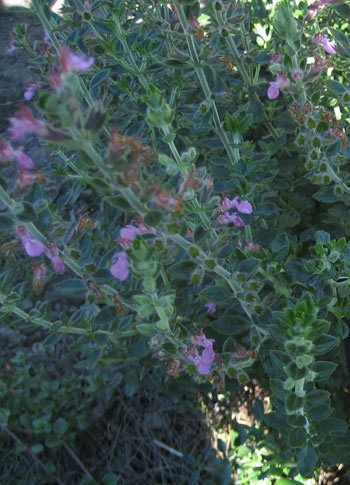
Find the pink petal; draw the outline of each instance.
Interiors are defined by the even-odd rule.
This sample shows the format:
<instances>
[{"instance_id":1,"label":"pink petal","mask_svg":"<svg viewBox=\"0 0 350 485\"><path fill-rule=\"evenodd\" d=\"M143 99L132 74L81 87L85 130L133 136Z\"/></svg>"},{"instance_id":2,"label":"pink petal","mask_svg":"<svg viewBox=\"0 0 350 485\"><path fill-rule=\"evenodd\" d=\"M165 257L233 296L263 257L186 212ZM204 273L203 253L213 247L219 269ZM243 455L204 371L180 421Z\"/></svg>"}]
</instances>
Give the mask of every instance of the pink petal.
<instances>
[{"instance_id":1,"label":"pink petal","mask_svg":"<svg viewBox=\"0 0 350 485\"><path fill-rule=\"evenodd\" d=\"M216 306L215 304L211 302L207 302L205 305L205 309L206 308L209 315L213 315L216 311Z\"/></svg>"},{"instance_id":2,"label":"pink petal","mask_svg":"<svg viewBox=\"0 0 350 485\"><path fill-rule=\"evenodd\" d=\"M79 54L74 53L67 48L69 47L62 47L60 54L60 62L63 72L67 73L72 72L81 72L89 69L94 63L94 58L91 57L87 58Z\"/></svg>"},{"instance_id":3,"label":"pink petal","mask_svg":"<svg viewBox=\"0 0 350 485\"><path fill-rule=\"evenodd\" d=\"M124 252L118 252L114 254L113 258L114 264L111 266L110 271L113 277L114 277L120 281L125 281L129 276L129 263L127 254Z\"/></svg>"},{"instance_id":4,"label":"pink petal","mask_svg":"<svg viewBox=\"0 0 350 485\"><path fill-rule=\"evenodd\" d=\"M54 270L55 271L58 273L62 275L65 273L65 268L63 260L59 257L54 257L51 259L51 263Z\"/></svg>"},{"instance_id":5,"label":"pink petal","mask_svg":"<svg viewBox=\"0 0 350 485\"><path fill-rule=\"evenodd\" d=\"M237 209L239 212L247 214L251 214L253 210L252 205L247 201L243 201L239 203Z\"/></svg>"},{"instance_id":6,"label":"pink petal","mask_svg":"<svg viewBox=\"0 0 350 485\"><path fill-rule=\"evenodd\" d=\"M35 83L33 83L28 86L27 87L24 93L24 96L25 100L29 101L32 100L33 97L36 89L37 89L37 84Z\"/></svg>"},{"instance_id":7,"label":"pink petal","mask_svg":"<svg viewBox=\"0 0 350 485\"><path fill-rule=\"evenodd\" d=\"M272 82L268 83L270 84L268 89L267 91L267 95L270 100L273 100L279 97L279 93L280 95L279 88L276 82Z\"/></svg>"},{"instance_id":8,"label":"pink petal","mask_svg":"<svg viewBox=\"0 0 350 485\"><path fill-rule=\"evenodd\" d=\"M220 207L221 211L226 212L230 209L234 207L235 207L235 200L238 198L232 199L229 198L229 197L225 197L221 200Z\"/></svg>"},{"instance_id":9,"label":"pink petal","mask_svg":"<svg viewBox=\"0 0 350 485\"><path fill-rule=\"evenodd\" d=\"M35 166L33 160L21 150L16 150L14 153L16 161L17 161L19 169L22 170L31 170L35 168Z\"/></svg>"},{"instance_id":10,"label":"pink petal","mask_svg":"<svg viewBox=\"0 0 350 485\"><path fill-rule=\"evenodd\" d=\"M286 87L289 83L289 81L286 75L282 73L280 73L279 75L278 73L276 80L277 86L278 88L282 88Z\"/></svg>"},{"instance_id":11,"label":"pink petal","mask_svg":"<svg viewBox=\"0 0 350 485\"><path fill-rule=\"evenodd\" d=\"M36 257L42 255L45 251L45 247L39 240L35 239L32 235L28 234L26 234L22 239L22 243L25 250L28 255L32 257Z\"/></svg>"},{"instance_id":12,"label":"pink petal","mask_svg":"<svg viewBox=\"0 0 350 485\"><path fill-rule=\"evenodd\" d=\"M197 367L198 373L204 375L208 375L210 372L212 364L215 358L215 355L212 344L209 344L203 351L198 363L197 362Z\"/></svg>"},{"instance_id":13,"label":"pink petal","mask_svg":"<svg viewBox=\"0 0 350 485\"><path fill-rule=\"evenodd\" d=\"M239 215L233 215L231 218L231 222L237 227L244 227L245 225L244 221L242 219Z\"/></svg>"},{"instance_id":14,"label":"pink petal","mask_svg":"<svg viewBox=\"0 0 350 485\"><path fill-rule=\"evenodd\" d=\"M325 51L330 54L336 54L335 44L334 42L329 40L330 39L325 39L322 45L323 45Z\"/></svg>"},{"instance_id":15,"label":"pink petal","mask_svg":"<svg viewBox=\"0 0 350 485\"><path fill-rule=\"evenodd\" d=\"M121 229L120 234L121 238L131 241L136 238L136 237L139 233L138 228L135 228L137 227L131 225L127 225Z\"/></svg>"},{"instance_id":16,"label":"pink petal","mask_svg":"<svg viewBox=\"0 0 350 485\"><path fill-rule=\"evenodd\" d=\"M22 139L25 135L30 134L35 134L39 136L44 136L48 133L45 125L42 121L35 119L30 109L26 107L22 107L14 116L9 119L10 123L10 127L9 129L12 139L17 141Z\"/></svg>"}]
</instances>

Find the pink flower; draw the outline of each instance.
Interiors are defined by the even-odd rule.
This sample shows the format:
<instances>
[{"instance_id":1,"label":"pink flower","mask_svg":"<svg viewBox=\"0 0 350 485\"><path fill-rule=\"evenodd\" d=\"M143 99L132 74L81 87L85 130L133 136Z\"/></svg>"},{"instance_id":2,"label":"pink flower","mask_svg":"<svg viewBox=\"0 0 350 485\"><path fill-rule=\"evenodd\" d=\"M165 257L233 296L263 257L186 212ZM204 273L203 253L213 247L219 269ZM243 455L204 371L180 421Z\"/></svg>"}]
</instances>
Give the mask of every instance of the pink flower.
<instances>
[{"instance_id":1,"label":"pink flower","mask_svg":"<svg viewBox=\"0 0 350 485\"><path fill-rule=\"evenodd\" d=\"M0 136L0 162L7 162L15 160L17 161L19 169L22 170L32 170L35 166L33 160L27 155L23 152L22 148L15 149L7 142Z\"/></svg>"},{"instance_id":2,"label":"pink flower","mask_svg":"<svg viewBox=\"0 0 350 485\"><path fill-rule=\"evenodd\" d=\"M222 224L226 224L233 223L237 227L244 227L245 224L242 218L235 212L230 214L229 211L232 208L236 209L238 212L246 214L251 214L253 210L252 205L247 201L241 201L238 196L233 199L225 196L221 198L220 209L220 213L218 221Z\"/></svg>"},{"instance_id":3,"label":"pink flower","mask_svg":"<svg viewBox=\"0 0 350 485\"><path fill-rule=\"evenodd\" d=\"M289 81L285 74L281 73L277 75L276 81L271 82L269 83L269 87L267 91L267 94L268 98L272 100L277 98L278 97L280 93L280 89L282 89L288 86L289 85Z\"/></svg>"},{"instance_id":4,"label":"pink flower","mask_svg":"<svg viewBox=\"0 0 350 485\"><path fill-rule=\"evenodd\" d=\"M117 243L125 250L130 249L133 240L139 235L150 233L154 233L154 229L146 226L143 222L142 218L135 220L135 222L139 223L137 227L133 225L129 224L122 228L120 232L120 236L117 240Z\"/></svg>"},{"instance_id":5,"label":"pink flower","mask_svg":"<svg viewBox=\"0 0 350 485\"><path fill-rule=\"evenodd\" d=\"M8 143L1 136L0 138L0 162L6 163L11 161L14 160L15 156L15 151L12 146Z\"/></svg>"},{"instance_id":6,"label":"pink flower","mask_svg":"<svg viewBox=\"0 0 350 485\"><path fill-rule=\"evenodd\" d=\"M173 4L171 7L172 13L172 22L176 23L179 22L179 16L176 8Z\"/></svg>"},{"instance_id":7,"label":"pink flower","mask_svg":"<svg viewBox=\"0 0 350 485\"><path fill-rule=\"evenodd\" d=\"M274 64L281 64L281 63L283 59L283 58L282 54L278 53L275 53L271 55L271 63Z\"/></svg>"},{"instance_id":8,"label":"pink flower","mask_svg":"<svg viewBox=\"0 0 350 485\"><path fill-rule=\"evenodd\" d=\"M92 9L92 5L91 1L87 0L85 0L84 5L84 10L87 12L91 13Z\"/></svg>"},{"instance_id":9,"label":"pink flower","mask_svg":"<svg viewBox=\"0 0 350 485\"><path fill-rule=\"evenodd\" d=\"M213 344L210 344L204 349L196 365L198 373L202 375L208 375L210 372L212 364L213 363L215 358L215 354L213 348Z\"/></svg>"},{"instance_id":10,"label":"pink flower","mask_svg":"<svg viewBox=\"0 0 350 485\"><path fill-rule=\"evenodd\" d=\"M194 236L194 230L189 228L188 230L187 228L186 237L191 238L195 237Z\"/></svg>"},{"instance_id":11,"label":"pink flower","mask_svg":"<svg viewBox=\"0 0 350 485\"><path fill-rule=\"evenodd\" d=\"M293 79L298 80L302 79L304 75L303 71L300 69L295 69L294 71L293 69L292 75Z\"/></svg>"},{"instance_id":12,"label":"pink flower","mask_svg":"<svg viewBox=\"0 0 350 485\"><path fill-rule=\"evenodd\" d=\"M191 341L193 345L205 347L210 344L214 343L214 339L207 339L207 338L203 332L201 330L201 332L193 336L192 337Z\"/></svg>"},{"instance_id":13,"label":"pink flower","mask_svg":"<svg viewBox=\"0 0 350 485\"><path fill-rule=\"evenodd\" d=\"M6 50L6 53L9 53L7 54L15 52L17 49L17 47L13 44L11 43Z\"/></svg>"},{"instance_id":14,"label":"pink flower","mask_svg":"<svg viewBox=\"0 0 350 485\"><path fill-rule=\"evenodd\" d=\"M17 186L20 188L25 188L31 185L36 182L39 183L44 183L46 180L43 174L39 172L34 173L24 170L20 170L19 175L19 177L17 181Z\"/></svg>"},{"instance_id":15,"label":"pink flower","mask_svg":"<svg viewBox=\"0 0 350 485\"><path fill-rule=\"evenodd\" d=\"M192 29L192 30L196 31L200 29L200 26L197 17L195 15L191 15L190 19L189 20L189 24Z\"/></svg>"},{"instance_id":16,"label":"pink flower","mask_svg":"<svg viewBox=\"0 0 350 485\"><path fill-rule=\"evenodd\" d=\"M113 277L114 277L120 281L125 281L129 276L129 263L127 254L123 251L115 253L112 259L113 264L110 269L110 271Z\"/></svg>"},{"instance_id":17,"label":"pink flower","mask_svg":"<svg viewBox=\"0 0 350 485\"><path fill-rule=\"evenodd\" d=\"M247 201L243 201L241 202L239 197L237 195L234 199L230 199L230 198L226 196L222 198L220 205L220 210L223 212L227 212L232 208L236 208L239 212L247 214L251 214L253 209L252 210L252 205Z\"/></svg>"},{"instance_id":18,"label":"pink flower","mask_svg":"<svg viewBox=\"0 0 350 485\"><path fill-rule=\"evenodd\" d=\"M43 280L45 279L47 272L47 268L43 265L32 264L33 274L33 286L34 290L38 292L42 291L44 287Z\"/></svg>"},{"instance_id":19,"label":"pink flower","mask_svg":"<svg viewBox=\"0 0 350 485\"><path fill-rule=\"evenodd\" d=\"M250 351L242 347L240 347L235 351L234 356L238 359L245 359L250 356Z\"/></svg>"},{"instance_id":20,"label":"pink flower","mask_svg":"<svg viewBox=\"0 0 350 485\"><path fill-rule=\"evenodd\" d=\"M312 68L313 71L317 73L321 71L324 67L330 67L332 64L328 61L320 57L316 57L315 62Z\"/></svg>"},{"instance_id":21,"label":"pink flower","mask_svg":"<svg viewBox=\"0 0 350 485\"><path fill-rule=\"evenodd\" d=\"M46 249L45 250L45 255L49 258L53 268L56 272L62 275L65 273L65 268L63 260L60 257L59 248L53 244L48 244Z\"/></svg>"},{"instance_id":22,"label":"pink flower","mask_svg":"<svg viewBox=\"0 0 350 485\"><path fill-rule=\"evenodd\" d=\"M49 73L48 76L48 82L51 89L56 90L59 88L61 81L61 75L58 71L53 68L52 68Z\"/></svg>"},{"instance_id":23,"label":"pink flower","mask_svg":"<svg viewBox=\"0 0 350 485\"><path fill-rule=\"evenodd\" d=\"M33 160L20 149L14 151L14 157L17 162L18 166L20 170L31 170L35 168L35 166Z\"/></svg>"},{"instance_id":24,"label":"pink flower","mask_svg":"<svg viewBox=\"0 0 350 485\"><path fill-rule=\"evenodd\" d=\"M192 361L196 366L198 373L202 375L208 375L210 372L212 364L215 359L215 353L213 349L214 339L207 339L203 332L192 337L192 344L196 346L205 347L201 354L199 352L197 348L192 346L187 349L185 356L188 360Z\"/></svg>"},{"instance_id":25,"label":"pink flower","mask_svg":"<svg viewBox=\"0 0 350 485\"><path fill-rule=\"evenodd\" d=\"M46 44L50 44L51 43L51 39L49 34L48 31L45 30L43 38L43 42Z\"/></svg>"},{"instance_id":26,"label":"pink flower","mask_svg":"<svg viewBox=\"0 0 350 485\"><path fill-rule=\"evenodd\" d=\"M42 255L45 251L45 245L43 244L28 232L25 226L17 226L17 233L20 239L26 253L31 257L36 257Z\"/></svg>"},{"instance_id":27,"label":"pink flower","mask_svg":"<svg viewBox=\"0 0 350 485\"><path fill-rule=\"evenodd\" d=\"M336 45L334 41L328 38L323 37L323 35L321 34L317 34L314 38L314 42L317 44L322 46L327 53L332 54L336 54L336 48L335 50Z\"/></svg>"},{"instance_id":28,"label":"pink flower","mask_svg":"<svg viewBox=\"0 0 350 485\"><path fill-rule=\"evenodd\" d=\"M318 11L323 9L325 5L330 4L334 1L332 0L317 0L311 4L310 5L307 10L308 10L308 16L311 21L316 15Z\"/></svg>"},{"instance_id":29,"label":"pink flower","mask_svg":"<svg viewBox=\"0 0 350 485\"><path fill-rule=\"evenodd\" d=\"M10 123L11 125L9 131L13 140L21 140L25 135L29 134L33 134L44 137L48 133L47 129L45 125L42 121L35 119L30 109L26 107L22 107L14 116L10 118Z\"/></svg>"},{"instance_id":30,"label":"pink flower","mask_svg":"<svg viewBox=\"0 0 350 485\"><path fill-rule=\"evenodd\" d=\"M206 302L208 303L204 303L206 304L204 305L207 310L207 311L209 315L213 315L216 311L216 305L212 302Z\"/></svg>"},{"instance_id":31,"label":"pink flower","mask_svg":"<svg viewBox=\"0 0 350 485\"><path fill-rule=\"evenodd\" d=\"M27 86L25 91L24 93L24 97L26 101L28 101L32 100L33 97L36 90L38 86L37 83L32 83Z\"/></svg>"},{"instance_id":32,"label":"pink flower","mask_svg":"<svg viewBox=\"0 0 350 485\"><path fill-rule=\"evenodd\" d=\"M245 245L245 249L247 249L249 251L260 251L261 247L259 245L252 243L254 242L248 241Z\"/></svg>"},{"instance_id":33,"label":"pink flower","mask_svg":"<svg viewBox=\"0 0 350 485\"><path fill-rule=\"evenodd\" d=\"M125 250L131 249L130 248L133 240L137 237L138 233L138 228L134 226L130 225L126 225L126 226L122 228L120 232L120 236L117 240L117 243Z\"/></svg>"},{"instance_id":34,"label":"pink flower","mask_svg":"<svg viewBox=\"0 0 350 485\"><path fill-rule=\"evenodd\" d=\"M60 56L60 64L63 72L65 73L76 72L80 72L85 71L91 68L94 63L94 58L91 57L87 58L79 54L74 53L66 46L61 49Z\"/></svg>"},{"instance_id":35,"label":"pink flower","mask_svg":"<svg viewBox=\"0 0 350 485\"><path fill-rule=\"evenodd\" d=\"M33 267L34 281L40 281L44 279L47 273L47 269L46 267L42 265L38 265L34 264Z\"/></svg>"}]
</instances>

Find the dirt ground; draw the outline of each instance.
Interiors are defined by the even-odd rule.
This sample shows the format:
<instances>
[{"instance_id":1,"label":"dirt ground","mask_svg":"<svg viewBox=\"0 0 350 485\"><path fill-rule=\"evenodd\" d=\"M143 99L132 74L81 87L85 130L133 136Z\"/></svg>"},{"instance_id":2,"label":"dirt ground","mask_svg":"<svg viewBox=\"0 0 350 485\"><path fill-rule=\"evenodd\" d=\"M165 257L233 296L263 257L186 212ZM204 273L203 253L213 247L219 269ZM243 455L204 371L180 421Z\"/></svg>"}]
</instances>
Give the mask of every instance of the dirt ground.
<instances>
[{"instance_id":1,"label":"dirt ground","mask_svg":"<svg viewBox=\"0 0 350 485\"><path fill-rule=\"evenodd\" d=\"M31 70L27 55L23 50L17 49L13 52L8 52L8 50L15 25L23 23L27 25L28 34L31 39L36 38L41 38L43 34L42 29L37 20L32 14L16 14L3 11L0 15L0 135L8 138L6 131L8 127L8 119L18 108L27 103L24 99L24 92L27 85L38 80L37 75ZM39 146L37 141L32 138L25 143L25 150L28 155L32 157L38 167L42 167L47 163L48 151ZM5 169L11 171L11 166Z\"/></svg>"}]
</instances>

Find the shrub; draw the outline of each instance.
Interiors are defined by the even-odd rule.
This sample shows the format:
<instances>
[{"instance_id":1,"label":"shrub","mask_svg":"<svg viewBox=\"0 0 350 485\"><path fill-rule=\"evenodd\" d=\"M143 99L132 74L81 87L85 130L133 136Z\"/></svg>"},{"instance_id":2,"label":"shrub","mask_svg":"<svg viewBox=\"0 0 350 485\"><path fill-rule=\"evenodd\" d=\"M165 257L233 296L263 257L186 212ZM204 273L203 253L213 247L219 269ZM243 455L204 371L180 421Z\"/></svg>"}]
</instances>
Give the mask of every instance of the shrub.
<instances>
[{"instance_id":1,"label":"shrub","mask_svg":"<svg viewBox=\"0 0 350 485\"><path fill-rule=\"evenodd\" d=\"M347 163L349 156L347 129L350 93L347 83L350 52L348 5L338 2L295 3L282 1L275 6L263 2L195 1L154 2L68 1L60 17L50 14L39 0L32 5L47 33L44 41L33 46L33 65L43 76L39 87L28 86L26 98L34 98L35 115L26 105L9 120L12 143L1 141L1 161L16 161L19 171L17 183L1 181L0 198L7 208L1 219L4 266L1 276L2 321L47 329L46 343L55 345L64 334L75 335L75 346L90 350L83 365L134 364L129 385L136 385L143 364L165 367L174 378L181 374L198 383L209 381L215 389L229 388L233 380L244 386L253 376L270 392L271 408L267 414L258 405L255 414L281 462L291 455L298 473L310 478L317 466L349 461L347 415L342 389L347 381L342 340L348 336L350 247L347 214L350 175ZM37 135L52 151L52 161L40 172L18 144L27 135ZM14 45L29 47L22 28ZM56 301L70 302L67 311L56 312Z\"/></svg>"}]
</instances>

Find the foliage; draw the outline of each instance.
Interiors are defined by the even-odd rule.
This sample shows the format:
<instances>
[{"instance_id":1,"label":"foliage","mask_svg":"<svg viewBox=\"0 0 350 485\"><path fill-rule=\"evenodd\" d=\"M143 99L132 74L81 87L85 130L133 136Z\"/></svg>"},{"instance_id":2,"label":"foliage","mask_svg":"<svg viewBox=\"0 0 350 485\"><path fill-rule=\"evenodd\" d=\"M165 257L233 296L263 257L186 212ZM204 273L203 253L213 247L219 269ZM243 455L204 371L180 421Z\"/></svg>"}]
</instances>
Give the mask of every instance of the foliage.
<instances>
[{"instance_id":1,"label":"foliage","mask_svg":"<svg viewBox=\"0 0 350 485\"><path fill-rule=\"evenodd\" d=\"M166 367L170 375L226 389L234 382L244 385L254 378L270 393L271 409L266 413L258 405L254 413L280 462L287 458L303 477L312 477L318 466L349 462L347 412L338 399L347 380L342 341L348 336L350 247L347 214L350 187L348 132L349 112L349 9L345 3L337 2L279 2L274 7L262 1L213 1L177 0L170 7L163 1L67 1L61 18L51 14L39 0L33 0L33 8L47 32L46 40L29 48L24 28L18 28L15 45L30 49L34 66L43 76L35 96L36 116L26 108L12 117L10 133L14 142L34 133L53 150L52 160L42 172L36 172L20 146L2 141L0 161L15 160L20 168L16 189L11 181L1 180L0 198L8 210L1 215L1 237L4 263L0 281L3 324L46 329L46 345L54 345L66 334L74 335L74 347L81 350L79 368L130 364L126 392L135 393L145 366ZM85 53L85 57L74 55L69 49ZM2 422L12 421L6 411ZM35 258L34 279L31 257Z\"/></svg>"}]
</instances>

